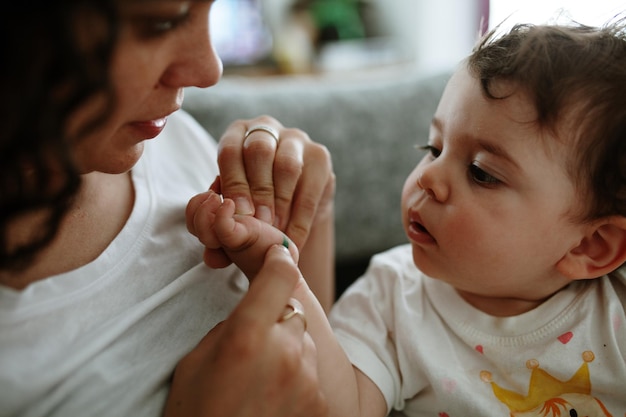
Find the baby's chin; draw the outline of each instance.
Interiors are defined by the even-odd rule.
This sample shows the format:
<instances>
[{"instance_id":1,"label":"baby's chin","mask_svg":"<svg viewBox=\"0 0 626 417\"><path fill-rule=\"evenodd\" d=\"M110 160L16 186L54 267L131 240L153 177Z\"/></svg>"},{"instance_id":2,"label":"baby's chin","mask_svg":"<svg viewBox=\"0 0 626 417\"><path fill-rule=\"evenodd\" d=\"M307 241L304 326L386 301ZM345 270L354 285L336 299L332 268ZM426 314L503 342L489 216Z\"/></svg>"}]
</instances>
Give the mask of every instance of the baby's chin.
<instances>
[{"instance_id":1,"label":"baby's chin","mask_svg":"<svg viewBox=\"0 0 626 417\"><path fill-rule=\"evenodd\" d=\"M421 272L429 277L440 280L445 281L443 271L430 259L426 253L424 253L421 247L415 244L411 244L412 248L413 262L417 269Z\"/></svg>"}]
</instances>

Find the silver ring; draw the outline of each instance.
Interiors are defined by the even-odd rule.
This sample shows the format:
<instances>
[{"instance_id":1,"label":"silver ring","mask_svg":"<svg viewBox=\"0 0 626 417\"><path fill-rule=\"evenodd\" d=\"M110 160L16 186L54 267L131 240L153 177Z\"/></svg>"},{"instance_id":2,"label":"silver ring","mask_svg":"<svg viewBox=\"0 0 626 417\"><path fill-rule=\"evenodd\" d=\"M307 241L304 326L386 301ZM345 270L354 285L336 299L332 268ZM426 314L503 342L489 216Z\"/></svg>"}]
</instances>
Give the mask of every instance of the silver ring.
<instances>
[{"instance_id":1,"label":"silver ring","mask_svg":"<svg viewBox=\"0 0 626 417\"><path fill-rule=\"evenodd\" d=\"M278 323L283 322L297 316L298 317L302 320L304 327L304 331L308 330L307 329L307 321L304 313L300 308L295 305L291 303L287 303L286 307L292 310L288 312L279 318Z\"/></svg>"},{"instance_id":2,"label":"silver ring","mask_svg":"<svg viewBox=\"0 0 626 417\"><path fill-rule=\"evenodd\" d=\"M275 129L270 126L264 125L256 125L252 126L246 131L244 136L244 140L248 138L249 135L256 131L263 131L270 134L274 139L275 140L277 144L279 140L279 132Z\"/></svg>"}]
</instances>

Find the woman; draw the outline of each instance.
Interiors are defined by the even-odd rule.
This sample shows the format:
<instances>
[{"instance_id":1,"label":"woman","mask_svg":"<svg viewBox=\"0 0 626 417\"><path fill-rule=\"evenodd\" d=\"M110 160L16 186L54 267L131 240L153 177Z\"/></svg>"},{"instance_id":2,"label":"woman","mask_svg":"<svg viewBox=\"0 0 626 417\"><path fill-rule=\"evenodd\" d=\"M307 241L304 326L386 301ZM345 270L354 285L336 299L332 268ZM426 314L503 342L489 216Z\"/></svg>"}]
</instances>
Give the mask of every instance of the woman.
<instances>
[{"instance_id":1,"label":"woman","mask_svg":"<svg viewBox=\"0 0 626 417\"><path fill-rule=\"evenodd\" d=\"M202 263L203 248L185 226L185 207L190 198L211 186L237 202L237 210L276 224L300 247L301 268L328 307L332 299L332 203L334 177L327 151L298 130L287 129L270 117L232 123L217 148L189 116L179 111L186 86L208 87L220 80L221 63L211 47L208 23L212 1L146 0L118 1L64 0L16 4L7 23L2 25L3 80L0 200L0 415L92 415L319 416L326 410L317 384L315 349L300 320L282 320L299 272L283 250L269 250L265 266L250 285L221 253L205 253L206 261L223 269L210 269Z\"/></svg>"}]
</instances>

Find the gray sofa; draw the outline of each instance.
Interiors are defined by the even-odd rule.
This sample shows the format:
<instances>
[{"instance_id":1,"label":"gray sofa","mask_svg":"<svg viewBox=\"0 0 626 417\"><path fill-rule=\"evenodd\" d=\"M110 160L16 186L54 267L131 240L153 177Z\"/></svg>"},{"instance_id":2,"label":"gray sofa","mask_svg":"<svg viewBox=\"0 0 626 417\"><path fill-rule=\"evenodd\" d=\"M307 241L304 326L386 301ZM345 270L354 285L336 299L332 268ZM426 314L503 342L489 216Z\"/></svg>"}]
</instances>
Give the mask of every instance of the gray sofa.
<instances>
[{"instance_id":1,"label":"gray sofa","mask_svg":"<svg viewBox=\"0 0 626 417\"><path fill-rule=\"evenodd\" d=\"M300 76L252 78L232 76L226 77L215 87L204 90L192 88L188 89L183 107L201 123L213 137L219 138L227 125L235 119L268 114L280 120L284 125L303 129L315 140L327 146L332 155L337 181L336 206L336 249L338 294L362 272L373 254L406 241L400 220L400 194L405 178L422 156L413 145L427 143L430 122L450 73L424 75L410 71L396 71L359 76Z\"/></svg>"}]
</instances>

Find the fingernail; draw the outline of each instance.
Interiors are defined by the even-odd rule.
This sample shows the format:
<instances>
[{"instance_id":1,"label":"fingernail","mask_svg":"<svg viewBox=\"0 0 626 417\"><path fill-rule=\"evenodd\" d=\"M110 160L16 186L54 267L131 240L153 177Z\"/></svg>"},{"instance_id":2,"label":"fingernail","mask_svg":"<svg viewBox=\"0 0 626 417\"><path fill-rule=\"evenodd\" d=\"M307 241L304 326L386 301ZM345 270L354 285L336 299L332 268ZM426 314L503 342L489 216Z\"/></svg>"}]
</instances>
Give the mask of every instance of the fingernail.
<instances>
[{"instance_id":1,"label":"fingernail","mask_svg":"<svg viewBox=\"0 0 626 417\"><path fill-rule=\"evenodd\" d=\"M267 206L258 206L256 210L255 215L258 219L263 221L267 223L271 223L272 217L271 211L269 207Z\"/></svg>"},{"instance_id":2,"label":"fingernail","mask_svg":"<svg viewBox=\"0 0 626 417\"><path fill-rule=\"evenodd\" d=\"M236 210L236 214L246 215L250 215L254 213L252 206L247 198L243 197L239 197L234 200L235 202Z\"/></svg>"},{"instance_id":3,"label":"fingernail","mask_svg":"<svg viewBox=\"0 0 626 417\"><path fill-rule=\"evenodd\" d=\"M276 214L274 217L273 227L281 228L281 224L280 219Z\"/></svg>"},{"instance_id":4,"label":"fingernail","mask_svg":"<svg viewBox=\"0 0 626 417\"><path fill-rule=\"evenodd\" d=\"M271 247L272 250L279 251L285 256L289 258L292 262L294 262L293 258L287 247L281 244L276 244Z\"/></svg>"},{"instance_id":5,"label":"fingernail","mask_svg":"<svg viewBox=\"0 0 626 417\"><path fill-rule=\"evenodd\" d=\"M209 192L207 198L205 201L205 202L216 201L220 201L220 203L222 199L221 196L214 192L210 191Z\"/></svg>"}]
</instances>

